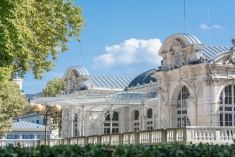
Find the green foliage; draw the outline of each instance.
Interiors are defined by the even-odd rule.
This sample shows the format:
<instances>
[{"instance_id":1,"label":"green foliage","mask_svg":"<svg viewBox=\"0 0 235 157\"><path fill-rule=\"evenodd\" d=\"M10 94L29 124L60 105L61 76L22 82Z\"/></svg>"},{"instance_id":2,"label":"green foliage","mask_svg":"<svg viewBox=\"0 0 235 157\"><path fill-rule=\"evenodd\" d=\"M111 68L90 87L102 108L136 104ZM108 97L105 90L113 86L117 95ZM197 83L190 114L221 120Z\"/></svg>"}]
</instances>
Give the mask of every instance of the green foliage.
<instances>
[{"instance_id":1,"label":"green foliage","mask_svg":"<svg viewBox=\"0 0 235 157\"><path fill-rule=\"evenodd\" d=\"M58 54L67 50L69 48L65 45L70 41L68 37L74 37L79 40L79 35L84 25L84 20L81 15L82 11L81 7L75 6L73 4L73 0L23 0L1 0L0 11L0 61L0 67L4 67L13 66L12 77L16 72L20 72L21 76L23 77L27 71L32 70L36 79L40 79L44 72L51 70L55 64Z\"/></svg>"},{"instance_id":2,"label":"green foliage","mask_svg":"<svg viewBox=\"0 0 235 157\"><path fill-rule=\"evenodd\" d=\"M26 104L22 110L21 115L19 116L23 116L28 114L34 112L34 107L28 103L26 103Z\"/></svg>"},{"instance_id":3,"label":"green foliage","mask_svg":"<svg viewBox=\"0 0 235 157\"><path fill-rule=\"evenodd\" d=\"M189 145L182 145L175 143L170 146L162 145L156 145L146 146L142 145L132 146L121 145L117 146L97 145L87 145L83 147L76 145L66 146L68 145L63 145L51 147L47 146L39 146L35 148L31 147L32 148L21 148L17 147L9 146L5 148L0 148L0 157L8 157L12 156L17 157L72 157L226 157L233 157L235 153L235 144L227 145L211 145L207 144Z\"/></svg>"},{"instance_id":4,"label":"green foliage","mask_svg":"<svg viewBox=\"0 0 235 157\"><path fill-rule=\"evenodd\" d=\"M10 77L13 70L12 66L8 66L10 67L0 67L0 83L3 84L7 84L11 79L11 77ZM2 91L3 93L3 88L2 90L0 85L0 93Z\"/></svg>"},{"instance_id":5,"label":"green foliage","mask_svg":"<svg viewBox=\"0 0 235 157\"><path fill-rule=\"evenodd\" d=\"M55 79L48 81L46 86L43 90L43 96L46 97L55 97L56 95L61 93L62 90L63 92L65 88L65 84L61 78L55 78Z\"/></svg>"},{"instance_id":6,"label":"green foliage","mask_svg":"<svg viewBox=\"0 0 235 157\"><path fill-rule=\"evenodd\" d=\"M6 132L11 130L12 122L12 118L14 118L20 116L21 116L24 111L25 106L27 103L25 96L25 95L22 94L18 84L11 82L9 82L5 84L0 84L0 96L1 102L0 100L1 105L0 110L0 136L5 136L5 134Z\"/></svg>"}]
</instances>

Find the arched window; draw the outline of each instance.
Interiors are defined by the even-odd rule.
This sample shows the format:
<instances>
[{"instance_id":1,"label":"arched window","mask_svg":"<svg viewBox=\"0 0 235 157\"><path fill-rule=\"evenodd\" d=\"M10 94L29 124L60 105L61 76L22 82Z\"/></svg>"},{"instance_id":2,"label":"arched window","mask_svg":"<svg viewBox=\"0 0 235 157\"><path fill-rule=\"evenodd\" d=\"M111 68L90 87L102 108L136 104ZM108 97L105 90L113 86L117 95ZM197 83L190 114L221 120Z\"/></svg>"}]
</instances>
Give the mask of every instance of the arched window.
<instances>
[{"instance_id":1,"label":"arched window","mask_svg":"<svg viewBox=\"0 0 235 157\"><path fill-rule=\"evenodd\" d=\"M119 121L119 116L118 112L113 112L112 125L112 133L117 133L119 132L119 123L118 119ZM104 134L106 134L111 133L110 130L110 125L111 117L110 119L110 114L109 112L105 118L104 125Z\"/></svg>"},{"instance_id":2,"label":"arched window","mask_svg":"<svg viewBox=\"0 0 235 157\"><path fill-rule=\"evenodd\" d=\"M147 111L147 115L146 124L146 129L148 130L152 130L153 128L153 119L152 112L153 112L151 108L150 107Z\"/></svg>"},{"instance_id":3,"label":"arched window","mask_svg":"<svg viewBox=\"0 0 235 157\"><path fill-rule=\"evenodd\" d=\"M114 121L118 121L118 113L117 112L113 112L113 116L112 120ZM110 114L108 114L105 119L105 121L110 121L111 119L110 118Z\"/></svg>"},{"instance_id":4,"label":"arched window","mask_svg":"<svg viewBox=\"0 0 235 157\"><path fill-rule=\"evenodd\" d=\"M235 110L235 87L234 85L230 85L226 87L222 90L222 91L220 95L220 126L235 126L235 114L234 116Z\"/></svg>"},{"instance_id":5,"label":"arched window","mask_svg":"<svg viewBox=\"0 0 235 157\"><path fill-rule=\"evenodd\" d=\"M134 113L134 120L138 120L139 118L139 111L137 109Z\"/></svg>"},{"instance_id":6,"label":"arched window","mask_svg":"<svg viewBox=\"0 0 235 157\"><path fill-rule=\"evenodd\" d=\"M189 119L187 117L187 105L186 100L190 94L186 86L184 86L179 93L177 101L177 125L178 127L189 126L190 124Z\"/></svg>"},{"instance_id":7,"label":"arched window","mask_svg":"<svg viewBox=\"0 0 235 157\"><path fill-rule=\"evenodd\" d=\"M135 131L139 130L139 111L137 110L136 109L133 113L133 130Z\"/></svg>"}]
</instances>

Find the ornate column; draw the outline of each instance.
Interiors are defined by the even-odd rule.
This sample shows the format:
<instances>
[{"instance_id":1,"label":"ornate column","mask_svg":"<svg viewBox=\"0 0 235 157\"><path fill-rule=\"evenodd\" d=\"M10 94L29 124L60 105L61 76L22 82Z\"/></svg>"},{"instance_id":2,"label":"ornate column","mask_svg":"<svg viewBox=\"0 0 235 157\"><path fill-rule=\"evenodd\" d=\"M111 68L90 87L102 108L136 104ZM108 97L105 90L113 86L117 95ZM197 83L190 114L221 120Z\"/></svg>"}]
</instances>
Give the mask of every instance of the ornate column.
<instances>
[{"instance_id":1,"label":"ornate column","mask_svg":"<svg viewBox=\"0 0 235 157\"><path fill-rule=\"evenodd\" d=\"M85 134L85 115L86 117L85 111L83 106L81 110L79 110L80 127L80 136L84 136Z\"/></svg>"},{"instance_id":2,"label":"ornate column","mask_svg":"<svg viewBox=\"0 0 235 157\"><path fill-rule=\"evenodd\" d=\"M69 137L69 109L67 108L62 108L62 138L66 138Z\"/></svg>"},{"instance_id":3,"label":"ornate column","mask_svg":"<svg viewBox=\"0 0 235 157\"><path fill-rule=\"evenodd\" d=\"M124 107L124 116L125 114L124 122L125 120L124 125L124 129L125 131L123 132L130 132L131 130L131 125L130 127L131 123L131 113L129 112L130 108L129 105L128 107Z\"/></svg>"},{"instance_id":4,"label":"ornate column","mask_svg":"<svg viewBox=\"0 0 235 157\"><path fill-rule=\"evenodd\" d=\"M74 133L73 127L74 129L73 124L74 126L74 120L73 122L74 118L74 113L73 115L74 111L74 106L71 105L69 109L69 126L70 130L69 131L69 137L73 137L73 131Z\"/></svg>"},{"instance_id":5,"label":"ornate column","mask_svg":"<svg viewBox=\"0 0 235 157\"><path fill-rule=\"evenodd\" d=\"M190 122L191 126L196 126L197 124L197 120L196 113L197 111L195 102L195 98L191 95L190 94L186 101L187 103L187 116Z\"/></svg>"},{"instance_id":6,"label":"ornate column","mask_svg":"<svg viewBox=\"0 0 235 157\"><path fill-rule=\"evenodd\" d=\"M141 128L143 128L140 130L146 130L146 115L148 107L143 104L144 105L140 107L140 118L142 122L141 124L142 124Z\"/></svg>"},{"instance_id":7,"label":"ornate column","mask_svg":"<svg viewBox=\"0 0 235 157\"><path fill-rule=\"evenodd\" d=\"M159 119L158 124L158 128L165 128L169 127L169 122L170 118L169 107L167 104L168 100L168 91L166 86L162 86L164 87L158 87L157 92L158 90L158 110L159 108L158 113Z\"/></svg>"},{"instance_id":8,"label":"ornate column","mask_svg":"<svg viewBox=\"0 0 235 157\"><path fill-rule=\"evenodd\" d=\"M110 134L112 134L112 126L113 112L113 106L111 104L111 109L109 113L110 115Z\"/></svg>"},{"instance_id":9,"label":"ornate column","mask_svg":"<svg viewBox=\"0 0 235 157\"><path fill-rule=\"evenodd\" d=\"M220 112L219 114L220 110L219 109L220 105L220 101L216 102L212 102L211 105L212 110L211 113L211 126L220 126Z\"/></svg>"}]
</instances>

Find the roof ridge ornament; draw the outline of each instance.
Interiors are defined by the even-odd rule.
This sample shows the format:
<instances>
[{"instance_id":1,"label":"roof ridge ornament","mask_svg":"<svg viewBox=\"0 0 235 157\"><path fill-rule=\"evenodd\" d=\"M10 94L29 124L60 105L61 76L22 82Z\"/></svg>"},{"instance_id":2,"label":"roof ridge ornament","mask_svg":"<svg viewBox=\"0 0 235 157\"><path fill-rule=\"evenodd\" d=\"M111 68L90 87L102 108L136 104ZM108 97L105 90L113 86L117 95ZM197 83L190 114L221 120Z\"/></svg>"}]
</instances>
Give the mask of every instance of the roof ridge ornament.
<instances>
[{"instance_id":1,"label":"roof ridge ornament","mask_svg":"<svg viewBox=\"0 0 235 157\"><path fill-rule=\"evenodd\" d=\"M226 60L225 58L224 64L229 64L230 62L234 64L235 64L235 39L231 39L232 43L234 46L229 49L232 51L229 51L233 54L230 54L227 58Z\"/></svg>"},{"instance_id":2,"label":"roof ridge ornament","mask_svg":"<svg viewBox=\"0 0 235 157\"><path fill-rule=\"evenodd\" d=\"M235 39L231 39L232 43L234 46L230 48L232 49L229 49L235 51Z\"/></svg>"}]
</instances>

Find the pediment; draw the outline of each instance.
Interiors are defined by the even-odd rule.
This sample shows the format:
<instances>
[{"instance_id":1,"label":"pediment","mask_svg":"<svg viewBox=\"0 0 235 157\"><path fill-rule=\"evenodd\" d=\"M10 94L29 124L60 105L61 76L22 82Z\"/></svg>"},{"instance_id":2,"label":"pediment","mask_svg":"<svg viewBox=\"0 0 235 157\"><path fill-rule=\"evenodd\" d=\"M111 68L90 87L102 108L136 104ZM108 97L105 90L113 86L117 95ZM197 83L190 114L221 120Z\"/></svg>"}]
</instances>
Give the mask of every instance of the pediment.
<instances>
[{"instance_id":1,"label":"pediment","mask_svg":"<svg viewBox=\"0 0 235 157\"><path fill-rule=\"evenodd\" d=\"M182 66L186 65L193 62L201 62L200 59L201 56L199 55L201 50L203 46L199 40L195 37L190 35L180 34L175 34L166 39L166 40L163 44L160 49L159 54L163 59L162 71L163 69L168 70L178 68Z\"/></svg>"},{"instance_id":2,"label":"pediment","mask_svg":"<svg viewBox=\"0 0 235 157\"><path fill-rule=\"evenodd\" d=\"M87 83L85 83L90 77L89 73L88 72L85 68L81 67L70 67L65 73L63 79L66 85L65 93L73 93L80 90L84 90L88 88L88 87Z\"/></svg>"},{"instance_id":3,"label":"pediment","mask_svg":"<svg viewBox=\"0 0 235 157\"><path fill-rule=\"evenodd\" d=\"M235 51L232 51L231 49L231 51L223 53L215 57L211 62L212 64L227 65L235 65Z\"/></svg>"}]
</instances>

